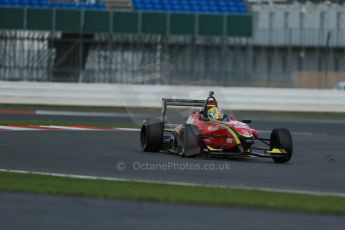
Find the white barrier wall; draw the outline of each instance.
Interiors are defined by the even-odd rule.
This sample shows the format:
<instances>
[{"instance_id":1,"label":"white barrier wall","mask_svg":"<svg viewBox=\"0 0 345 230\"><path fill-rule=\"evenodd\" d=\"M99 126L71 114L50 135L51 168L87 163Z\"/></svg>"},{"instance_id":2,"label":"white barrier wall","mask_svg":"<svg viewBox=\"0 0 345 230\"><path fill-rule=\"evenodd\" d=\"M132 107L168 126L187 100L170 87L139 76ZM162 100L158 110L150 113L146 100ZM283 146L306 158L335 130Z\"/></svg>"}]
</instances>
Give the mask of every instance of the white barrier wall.
<instances>
[{"instance_id":1,"label":"white barrier wall","mask_svg":"<svg viewBox=\"0 0 345 230\"><path fill-rule=\"evenodd\" d=\"M318 112L345 112L345 91L330 90L298 89L249 88L234 87L204 86L173 86L151 85L131 85L109 84L66 83L49 83L27 82L10 82L0 81L0 104L24 104L57 105L95 106L124 107L146 107L161 108L161 97L172 98L201 99L206 98L210 90L214 91L221 107L228 110L281 111Z\"/></svg>"}]
</instances>

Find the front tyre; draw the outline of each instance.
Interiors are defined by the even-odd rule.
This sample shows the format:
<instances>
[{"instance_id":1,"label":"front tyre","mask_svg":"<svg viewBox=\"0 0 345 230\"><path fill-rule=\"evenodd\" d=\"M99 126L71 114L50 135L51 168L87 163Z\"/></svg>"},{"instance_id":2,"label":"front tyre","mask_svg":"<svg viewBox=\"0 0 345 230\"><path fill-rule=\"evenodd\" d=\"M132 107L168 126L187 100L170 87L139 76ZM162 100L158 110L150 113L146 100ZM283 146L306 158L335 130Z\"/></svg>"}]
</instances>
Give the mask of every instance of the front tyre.
<instances>
[{"instance_id":1,"label":"front tyre","mask_svg":"<svg viewBox=\"0 0 345 230\"><path fill-rule=\"evenodd\" d=\"M274 129L271 134L270 139L270 146L271 150L275 148L286 151L286 153L284 153L286 156L273 157L274 162L279 163L284 163L289 162L292 156L293 150L293 146L292 137L288 129Z\"/></svg>"},{"instance_id":2,"label":"front tyre","mask_svg":"<svg viewBox=\"0 0 345 230\"><path fill-rule=\"evenodd\" d=\"M193 125L187 124L179 131L177 138L177 154L183 157L189 157L194 156L200 154L200 133L197 127Z\"/></svg>"},{"instance_id":3,"label":"front tyre","mask_svg":"<svg viewBox=\"0 0 345 230\"><path fill-rule=\"evenodd\" d=\"M140 137L141 149L145 152L157 152L161 149L164 125L160 120L156 119L146 119L148 120L144 120L141 128Z\"/></svg>"}]
</instances>

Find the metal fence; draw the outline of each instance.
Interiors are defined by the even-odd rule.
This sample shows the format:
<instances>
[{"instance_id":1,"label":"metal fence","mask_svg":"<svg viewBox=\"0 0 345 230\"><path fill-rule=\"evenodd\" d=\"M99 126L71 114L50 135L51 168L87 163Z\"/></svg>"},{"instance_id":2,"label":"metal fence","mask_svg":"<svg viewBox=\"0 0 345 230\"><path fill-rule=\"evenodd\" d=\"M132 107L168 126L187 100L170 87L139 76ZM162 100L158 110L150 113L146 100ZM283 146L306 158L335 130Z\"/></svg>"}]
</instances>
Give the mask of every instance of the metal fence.
<instances>
[{"instance_id":1,"label":"metal fence","mask_svg":"<svg viewBox=\"0 0 345 230\"><path fill-rule=\"evenodd\" d=\"M253 38L189 37L184 36L105 34L66 34L50 32L20 31L2 31L0 33L0 80L21 81L50 81L73 82L117 83L152 84L173 84L254 86L294 87L296 75L307 72L325 75L337 73L341 74L345 72L345 31L332 31L310 30L306 31L284 30L278 31L264 30L256 31ZM333 82L325 87L335 87ZM159 63L172 63L162 65ZM286 41L282 42L283 37Z\"/></svg>"}]
</instances>

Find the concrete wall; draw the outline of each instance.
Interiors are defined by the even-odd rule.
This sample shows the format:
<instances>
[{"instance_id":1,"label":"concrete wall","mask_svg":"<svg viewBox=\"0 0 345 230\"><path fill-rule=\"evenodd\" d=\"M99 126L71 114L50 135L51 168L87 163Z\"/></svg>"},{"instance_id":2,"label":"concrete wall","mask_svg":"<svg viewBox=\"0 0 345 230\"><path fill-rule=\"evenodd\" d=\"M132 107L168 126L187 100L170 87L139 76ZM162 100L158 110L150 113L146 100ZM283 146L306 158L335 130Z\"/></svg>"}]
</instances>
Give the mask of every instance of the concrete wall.
<instances>
[{"instance_id":1,"label":"concrete wall","mask_svg":"<svg viewBox=\"0 0 345 230\"><path fill-rule=\"evenodd\" d=\"M173 98L196 99L204 98L210 90L214 91L219 103L223 109L230 110L276 111L320 112L336 112L345 113L345 91L329 90L295 89L251 88L211 86L175 86L112 84L59 83L11 82L0 82L0 103L7 104L25 104L58 105L93 106L134 107L161 108L162 98Z\"/></svg>"}]
</instances>

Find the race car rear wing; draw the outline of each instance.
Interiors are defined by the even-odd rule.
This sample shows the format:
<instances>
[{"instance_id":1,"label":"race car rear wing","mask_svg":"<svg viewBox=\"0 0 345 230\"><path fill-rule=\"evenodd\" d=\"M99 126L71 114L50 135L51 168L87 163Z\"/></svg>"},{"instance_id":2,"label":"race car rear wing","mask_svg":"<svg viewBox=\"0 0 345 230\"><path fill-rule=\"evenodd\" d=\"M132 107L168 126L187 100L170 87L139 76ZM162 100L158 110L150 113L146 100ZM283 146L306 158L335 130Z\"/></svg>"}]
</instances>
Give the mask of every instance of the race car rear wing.
<instances>
[{"instance_id":1,"label":"race car rear wing","mask_svg":"<svg viewBox=\"0 0 345 230\"><path fill-rule=\"evenodd\" d=\"M165 122L166 111L168 106L187 107L202 107L205 105L206 101L207 100L201 100L183 99L176 99L162 98L162 121Z\"/></svg>"}]
</instances>

